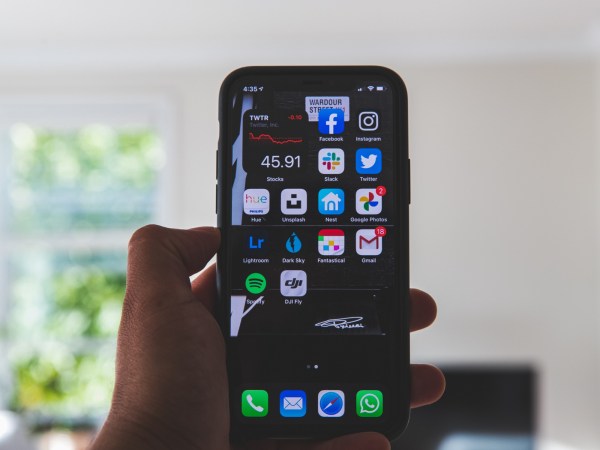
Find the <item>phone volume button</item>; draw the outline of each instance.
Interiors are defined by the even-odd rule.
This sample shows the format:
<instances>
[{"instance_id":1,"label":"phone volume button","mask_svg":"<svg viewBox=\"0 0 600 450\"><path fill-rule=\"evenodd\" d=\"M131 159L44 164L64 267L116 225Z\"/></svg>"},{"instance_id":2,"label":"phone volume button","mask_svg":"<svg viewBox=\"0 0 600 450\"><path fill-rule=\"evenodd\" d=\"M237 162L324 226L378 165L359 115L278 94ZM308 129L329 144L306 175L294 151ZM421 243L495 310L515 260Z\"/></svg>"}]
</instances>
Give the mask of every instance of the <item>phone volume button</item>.
<instances>
[{"instance_id":1,"label":"phone volume button","mask_svg":"<svg viewBox=\"0 0 600 450\"><path fill-rule=\"evenodd\" d=\"M219 152L218 148L215 152L216 157L215 168L215 179L218 180L219 168Z\"/></svg>"},{"instance_id":2,"label":"phone volume button","mask_svg":"<svg viewBox=\"0 0 600 450\"><path fill-rule=\"evenodd\" d=\"M407 170L407 177L408 197L408 203L410 206L411 202L411 161L409 157L408 161Z\"/></svg>"}]
</instances>

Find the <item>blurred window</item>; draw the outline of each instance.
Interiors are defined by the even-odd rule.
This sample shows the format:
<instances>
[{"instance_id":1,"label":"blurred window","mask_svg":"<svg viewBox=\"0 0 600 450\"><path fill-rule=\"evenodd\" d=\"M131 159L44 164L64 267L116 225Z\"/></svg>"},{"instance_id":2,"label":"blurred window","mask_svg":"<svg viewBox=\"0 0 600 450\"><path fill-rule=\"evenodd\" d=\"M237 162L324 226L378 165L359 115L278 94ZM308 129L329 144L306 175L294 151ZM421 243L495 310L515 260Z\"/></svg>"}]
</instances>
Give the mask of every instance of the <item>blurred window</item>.
<instances>
[{"instance_id":1,"label":"blurred window","mask_svg":"<svg viewBox=\"0 0 600 450\"><path fill-rule=\"evenodd\" d=\"M7 407L24 415L33 426L90 426L100 420L108 410L114 378L114 349L125 285L126 247L128 238L135 228L158 220L162 173L165 162L160 123L152 119L153 105L130 108L128 117L118 117L123 112L119 105L58 105L34 108L33 120L5 120L0 125L0 323L0 407ZM45 123L43 112L59 108Z\"/></svg>"}]
</instances>

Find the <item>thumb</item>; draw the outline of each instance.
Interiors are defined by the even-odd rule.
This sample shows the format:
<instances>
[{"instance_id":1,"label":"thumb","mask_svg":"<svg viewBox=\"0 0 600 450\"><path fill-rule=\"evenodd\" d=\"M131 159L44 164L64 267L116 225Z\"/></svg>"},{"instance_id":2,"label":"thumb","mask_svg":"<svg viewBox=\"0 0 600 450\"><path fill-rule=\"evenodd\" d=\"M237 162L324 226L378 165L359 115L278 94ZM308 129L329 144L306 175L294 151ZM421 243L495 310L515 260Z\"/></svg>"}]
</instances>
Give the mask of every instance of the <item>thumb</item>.
<instances>
[{"instance_id":1,"label":"thumb","mask_svg":"<svg viewBox=\"0 0 600 450\"><path fill-rule=\"evenodd\" d=\"M156 225L148 225L135 231L129 242L127 276L126 299L135 301L136 297L143 295L144 302L154 301L161 304L182 294L191 292L190 276L201 270L214 255L220 245L220 234L218 229L211 227L204 227L185 230L167 228Z\"/></svg>"}]
</instances>

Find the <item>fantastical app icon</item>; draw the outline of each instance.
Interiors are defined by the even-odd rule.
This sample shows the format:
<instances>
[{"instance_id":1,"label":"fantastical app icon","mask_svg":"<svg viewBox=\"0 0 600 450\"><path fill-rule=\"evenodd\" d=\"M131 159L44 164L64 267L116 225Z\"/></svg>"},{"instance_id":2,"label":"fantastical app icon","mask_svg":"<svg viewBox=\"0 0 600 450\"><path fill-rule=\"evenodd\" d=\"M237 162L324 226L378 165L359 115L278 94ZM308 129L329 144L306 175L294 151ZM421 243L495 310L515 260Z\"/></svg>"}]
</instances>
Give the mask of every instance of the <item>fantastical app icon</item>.
<instances>
[{"instance_id":1,"label":"fantastical app icon","mask_svg":"<svg viewBox=\"0 0 600 450\"><path fill-rule=\"evenodd\" d=\"M339 229L325 229L319 231L318 236L318 250L321 255L342 255L344 252L344 243L345 239L343 230Z\"/></svg>"}]
</instances>

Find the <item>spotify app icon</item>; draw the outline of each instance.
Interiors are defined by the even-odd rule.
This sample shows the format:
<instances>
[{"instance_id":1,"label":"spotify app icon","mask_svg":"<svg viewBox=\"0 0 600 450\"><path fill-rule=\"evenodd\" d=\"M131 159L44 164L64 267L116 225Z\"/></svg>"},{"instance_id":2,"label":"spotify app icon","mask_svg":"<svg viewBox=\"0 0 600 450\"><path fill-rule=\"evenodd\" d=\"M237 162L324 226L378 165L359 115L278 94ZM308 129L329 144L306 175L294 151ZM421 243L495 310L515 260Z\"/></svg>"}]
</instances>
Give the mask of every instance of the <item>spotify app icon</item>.
<instances>
[{"instance_id":1,"label":"spotify app icon","mask_svg":"<svg viewBox=\"0 0 600 450\"><path fill-rule=\"evenodd\" d=\"M252 294L259 294L265 290L266 286L266 280L264 276L260 273L256 272L248 275L245 281L245 286L248 291Z\"/></svg>"}]
</instances>

